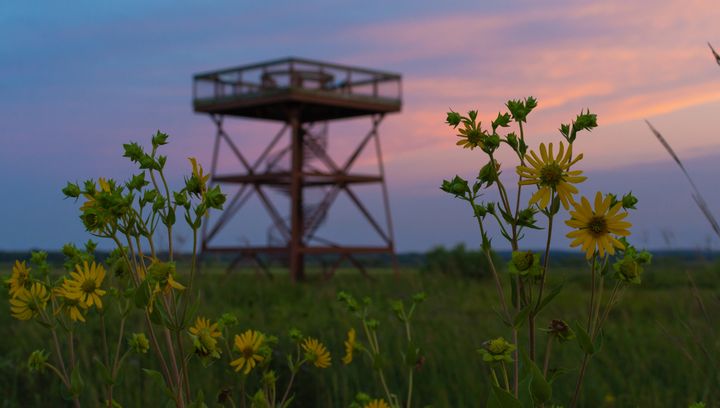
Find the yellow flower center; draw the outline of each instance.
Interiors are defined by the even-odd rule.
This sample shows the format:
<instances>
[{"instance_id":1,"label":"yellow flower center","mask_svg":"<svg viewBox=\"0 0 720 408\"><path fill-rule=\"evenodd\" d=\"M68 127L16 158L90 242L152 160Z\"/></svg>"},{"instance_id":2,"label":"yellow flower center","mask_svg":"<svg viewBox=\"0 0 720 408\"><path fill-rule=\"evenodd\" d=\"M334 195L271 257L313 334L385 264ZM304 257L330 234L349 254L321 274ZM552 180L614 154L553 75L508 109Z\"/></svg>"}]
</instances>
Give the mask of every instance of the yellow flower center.
<instances>
[{"instance_id":1,"label":"yellow flower center","mask_svg":"<svg viewBox=\"0 0 720 408\"><path fill-rule=\"evenodd\" d=\"M468 131L467 136L468 142L469 142L475 145L479 144L481 138L481 134L479 130L475 129Z\"/></svg>"},{"instance_id":2,"label":"yellow flower center","mask_svg":"<svg viewBox=\"0 0 720 408\"><path fill-rule=\"evenodd\" d=\"M242 354L245 359L250 359L253 357L254 353L254 351L252 347L249 346L242 349Z\"/></svg>"},{"instance_id":3,"label":"yellow flower center","mask_svg":"<svg viewBox=\"0 0 720 408\"><path fill-rule=\"evenodd\" d=\"M544 165L540 170L539 173L540 184L547 186L553 187L557 186L558 183L562 181L563 175L563 170L557 163L553 161Z\"/></svg>"},{"instance_id":4,"label":"yellow flower center","mask_svg":"<svg viewBox=\"0 0 720 408\"><path fill-rule=\"evenodd\" d=\"M603 236L608 233L607 227L607 223L605 218L601 216L595 216L590 219L587 227L588 231L595 237Z\"/></svg>"},{"instance_id":5,"label":"yellow flower center","mask_svg":"<svg viewBox=\"0 0 720 408\"><path fill-rule=\"evenodd\" d=\"M40 310L39 303L38 305L39 301L36 299L31 299L31 301L27 303L27 308L34 313L39 311Z\"/></svg>"},{"instance_id":6,"label":"yellow flower center","mask_svg":"<svg viewBox=\"0 0 720 408\"><path fill-rule=\"evenodd\" d=\"M84 280L81 286L82 291L86 293L93 293L96 289L97 287L94 279L87 279L85 280Z\"/></svg>"}]
</instances>

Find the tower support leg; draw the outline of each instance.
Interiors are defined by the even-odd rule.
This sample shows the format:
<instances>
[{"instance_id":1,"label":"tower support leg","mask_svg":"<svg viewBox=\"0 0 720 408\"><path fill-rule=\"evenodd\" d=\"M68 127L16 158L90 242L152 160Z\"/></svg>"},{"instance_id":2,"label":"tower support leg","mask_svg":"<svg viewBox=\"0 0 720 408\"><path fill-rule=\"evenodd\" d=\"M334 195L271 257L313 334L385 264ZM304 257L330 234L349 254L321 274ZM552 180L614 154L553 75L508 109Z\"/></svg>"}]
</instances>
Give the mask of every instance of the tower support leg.
<instances>
[{"instance_id":1,"label":"tower support leg","mask_svg":"<svg viewBox=\"0 0 720 408\"><path fill-rule=\"evenodd\" d=\"M302 181L304 135L300 120L300 111L296 108L291 111L290 118L290 125L292 134L291 149L291 180L290 191L291 235L289 244L290 248L290 267L291 279L296 282L304 280L305 276L304 269L304 256L302 251L303 241L303 200Z\"/></svg>"}]
</instances>

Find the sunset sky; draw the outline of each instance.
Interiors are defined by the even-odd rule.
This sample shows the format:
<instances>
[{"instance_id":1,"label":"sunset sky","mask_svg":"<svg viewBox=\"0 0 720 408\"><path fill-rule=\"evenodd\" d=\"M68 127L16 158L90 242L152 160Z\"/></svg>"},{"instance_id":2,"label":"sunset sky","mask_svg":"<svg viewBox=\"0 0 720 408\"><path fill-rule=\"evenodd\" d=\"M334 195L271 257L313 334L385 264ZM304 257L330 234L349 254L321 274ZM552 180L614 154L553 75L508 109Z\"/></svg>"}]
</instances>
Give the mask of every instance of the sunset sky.
<instances>
[{"instance_id":1,"label":"sunset sky","mask_svg":"<svg viewBox=\"0 0 720 408\"><path fill-rule=\"evenodd\" d=\"M446 110L478 109L483 120L492 120L508 99L534 95L540 106L531 114L526 132L529 145L561 140L557 128L587 107L598 115L599 129L580 135L575 147L586 155L579 165L590 179L580 187L583 193L634 191L640 200L638 212L630 216L638 246L719 249L720 244L694 204L686 180L643 122L649 119L677 151L716 214L720 215L720 194L716 176L720 167L720 68L709 53L708 41L720 47L720 8L716 0L653 1L577 1L567 0L486 2L480 1L302 1L243 1L3 2L0 6L0 175L0 250L57 249L65 242L81 242L89 239L76 215L79 203L63 199L60 190L66 182L101 176L125 178L133 169L122 155L122 144L134 139L145 144L158 128L171 135L169 173L177 186L190 167L185 157L196 156L209 168L214 130L210 119L191 110L191 81L193 73L290 56L295 56L402 73L403 77L403 111L386 118L380 131L399 251L426 250L434 245L479 244L476 227L462 203L438 191L441 180L458 174L471 179L483 164L481 153L456 148L454 131L443 124ZM239 122L231 127L251 153L267 142L278 127L257 122ZM340 202L328 231L353 243L372 238L349 220L353 210ZM342 135L366 132L368 122L346 124ZM541 247L541 236L529 236L528 247ZM559 232L554 246L565 247L569 241ZM372 169L377 165L367 159L357 169ZM247 219L258 218L257 209L248 208ZM339 138L334 143L332 123L330 144L351 142ZM247 239L240 232L228 239Z\"/></svg>"}]
</instances>

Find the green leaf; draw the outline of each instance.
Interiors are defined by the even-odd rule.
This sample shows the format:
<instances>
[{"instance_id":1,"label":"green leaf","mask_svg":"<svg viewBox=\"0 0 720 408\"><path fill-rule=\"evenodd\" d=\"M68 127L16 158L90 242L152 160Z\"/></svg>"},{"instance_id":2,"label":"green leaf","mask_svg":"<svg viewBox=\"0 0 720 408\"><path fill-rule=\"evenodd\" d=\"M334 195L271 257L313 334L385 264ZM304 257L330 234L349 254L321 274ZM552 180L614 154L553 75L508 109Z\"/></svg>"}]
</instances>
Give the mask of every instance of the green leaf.
<instances>
[{"instance_id":1,"label":"green leaf","mask_svg":"<svg viewBox=\"0 0 720 408\"><path fill-rule=\"evenodd\" d=\"M143 368L142 371L152 379L156 381L158 385L171 400L175 401L175 396L171 389L166 386L164 378L161 373L155 370L147 369Z\"/></svg>"},{"instance_id":2,"label":"green leaf","mask_svg":"<svg viewBox=\"0 0 720 408\"><path fill-rule=\"evenodd\" d=\"M409 342L406 349L405 358L405 362L407 366L413 367L417 364L420 353L420 348L416 346L413 342Z\"/></svg>"},{"instance_id":3,"label":"green leaf","mask_svg":"<svg viewBox=\"0 0 720 408\"><path fill-rule=\"evenodd\" d=\"M557 286L549 293L543 298L538 308L535 313L537 314L546 306L560 293L564 286L564 282Z\"/></svg>"},{"instance_id":4,"label":"green leaf","mask_svg":"<svg viewBox=\"0 0 720 408\"><path fill-rule=\"evenodd\" d=\"M501 388L493 385L490 393L488 399L486 406L488 408L522 408L522 405L519 400L515 398L512 394Z\"/></svg>"},{"instance_id":5,"label":"green leaf","mask_svg":"<svg viewBox=\"0 0 720 408\"><path fill-rule=\"evenodd\" d=\"M535 406L530 390L530 384L533 377L530 373L525 370L524 375L519 382L518 387L518 394L519 400L524 408L534 408Z\"/></svg>"},{"instance_id":6,"label":"green leaf","mask_svg":"<svg viewBox=\"0 0 720 408\"><path fill-rule=\"evenodd\" d=\"M98 374L99 372L101 380L107 385L113 385L114 383L110 371L101 360L97 357L93 357L93 361L95 362L97 369Z\"/></svg>"},{"instance_id":7,"label":"green leaf","mask_svg":"<svg viewBox=\"0 0 720 408\"><path fill-rule=\"evenodd\" d=\"M595 348L593 344L589 335L585 329L580 323L576 321L573 326L578 340L578 343L585 354L591 355L595 353Z\"/></svg>"},{"instance_id":8,"label":"green leaf","mask_svg":"<svg viewBox=\"0 0 720 408\"><path fill-rule=\"evenodd\" d=\"M207 408L207 406L204 401L204 394L201 389L197 394L196 399L189 404L187 408Z\"/></svg>"},{"instance_id":9,"label":"green leaf","mask_svg":"<svg viewBox=\"0 0 720 408\"><path fill-rule=\"evenodd\" d=\"M524 372L526 373L521 386L526 387L522 392L526 390L531 394L532 406L541 406L547 402L552 398L552 388L550 384L545 378L541 371L534 361L531 360L527 354L521 350L522 367Z\"/></svg>"},{"instance_id":10,"label":"green leaf","mask_svg":"<svg viewBox=\"0 0 720 408\"><path fill-rule=\"evenodd\" d=\"M78 366L76 366L73 370L70 377L70 392L75 396L79 395L82 391L84 387L84 382L80 374Z\"/></svg>"},{"instance_id":11,"label":"green leaf","mask_svg":"<svg viewBox=\"0 0 720 408\"><path fill-rule=\"evenodd\" d=\"M499 207L501 214L503 218L507 223L511 225L514 224L515 221L513 217L508 213L501 208L503 207Z\"/></svg>"},{"instance_id":12,"label":"green leaf","mask_svg":"<svg viewBox=\"0 0 720 408\"><path fill-rule=\"evenodd\" d=\"M530 366L533 373L531 382L530 383L530 391L534 401L541 405L549 401L552 397L552 388L549 382L545 378L540 370L534 362L530 361L531 365Z\"/></svg>"},{"instance_id":13,"label":"green leaf","mask_svg":"<svg viewBox=\"0 0 720 408\"><path fill-rule=\"evenodd\" d=\"M145 279L134 291L134 303L137 308L144 309L148 305L150 298L149 281Z\"/></svg>"}]
</instances>

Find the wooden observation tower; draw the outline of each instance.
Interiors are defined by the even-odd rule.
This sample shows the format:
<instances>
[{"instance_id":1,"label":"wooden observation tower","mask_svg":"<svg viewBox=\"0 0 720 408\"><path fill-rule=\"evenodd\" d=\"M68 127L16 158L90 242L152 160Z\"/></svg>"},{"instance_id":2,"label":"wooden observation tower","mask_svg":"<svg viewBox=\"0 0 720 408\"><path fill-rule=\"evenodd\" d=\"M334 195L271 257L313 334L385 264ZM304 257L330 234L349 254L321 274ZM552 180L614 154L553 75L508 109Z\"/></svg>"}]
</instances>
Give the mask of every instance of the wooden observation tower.
<instances>
[{"instance_id":1,"label":"wooden observation tower","mask_svg":"<svg viewBox=\"0 0 720 408\"><path fill-rule=\"evenodd\" d=\"M303 280L305 255L337 254L336 262L327 273L331 274L343 260L348 260L364 272L362 264L353 256L359 254L389 254L395 263L393 231L378 131L385 114L401 111L401 76L397 74L296 58L287 58L279 60L198 74L193 77L193 104L195 112L208 113L216 128L211 171L211 183L234 184L240 188L229 199L224 210L217 218L204 223L202 233L202 253L236 253L237 257L231 266L246 258L252 259L264 268L260 255L287 259L293 280ZM381 244L373 246L349 246L320 237L317 233L335 199L344 192L379 236ZM239 212L252 195L257 196L272 220L268 228L266 245L233 245L218 243L217 235ZM282 127L256 159L251 162L242 151L237 137L231 137L224 126L228 116L268 120L280 123ZM328 148L329 138L328 125L330 121L354 117L369 117L370 129L348 157L341 162L331 157ZM385 220L377 221L353 189L357 184L380 184ZM378 164L378 174L361 174L353 171L353 165L362 152L374 147ZM218 174L218 162L222 149L228 149L238 161L239 169L234 173ZM271 189L290 199L286 213L267 197Z\"/></svg>"}]
</instances>

